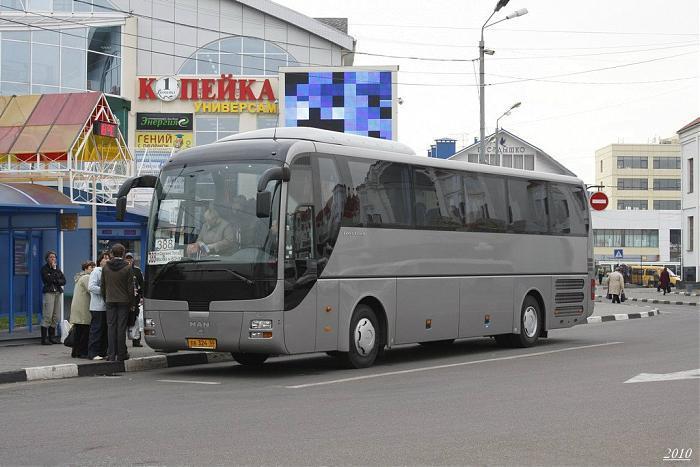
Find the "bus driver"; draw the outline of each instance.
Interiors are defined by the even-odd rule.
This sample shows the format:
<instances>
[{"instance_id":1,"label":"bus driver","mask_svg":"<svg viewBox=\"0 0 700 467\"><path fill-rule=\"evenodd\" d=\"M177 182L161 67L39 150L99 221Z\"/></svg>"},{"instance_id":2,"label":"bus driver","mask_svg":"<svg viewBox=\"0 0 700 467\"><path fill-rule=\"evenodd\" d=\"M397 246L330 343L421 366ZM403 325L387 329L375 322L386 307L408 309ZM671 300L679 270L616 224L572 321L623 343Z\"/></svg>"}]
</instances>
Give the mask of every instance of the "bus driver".
<instances>
[{"instance_id":1,"label":"bus driver","mask_svg":"<svg viewBox=\"0 0 700 467\"><path fill-rule=\"evenodd\" d=\"M200 231L196 242L191 244L187 245L187 253L191 256L198 254L207 256L210 255L218 255L230 253L235 243L235 235L233 227L225 220L221 217L215 208L212 202L204 213L204 222Z\"/></svg>"}]
</instances>

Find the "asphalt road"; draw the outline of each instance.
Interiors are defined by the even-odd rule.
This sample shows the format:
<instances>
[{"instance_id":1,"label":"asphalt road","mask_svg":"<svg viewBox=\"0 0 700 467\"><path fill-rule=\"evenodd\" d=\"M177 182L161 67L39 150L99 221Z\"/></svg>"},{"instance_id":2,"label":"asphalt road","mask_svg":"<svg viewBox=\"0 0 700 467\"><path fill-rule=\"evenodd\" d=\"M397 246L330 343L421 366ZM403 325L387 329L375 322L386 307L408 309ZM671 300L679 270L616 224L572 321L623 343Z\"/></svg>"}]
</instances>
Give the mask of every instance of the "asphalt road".
<instances>
[{"instance_id":1,"label":"asphalt road","mask_svg":"<svg viewBox=\"0 0 700 467\"><path fill-rule=\"evenodd\" d=\"M366 370L337 370L333 359L320 355L271 359L262 370L250 370L231 363L150 371L112 377L81 378L0 386L0 464L240 464L383 465L410 464L667 465L668 449L693 449L692 461L678 463L697 465L700 453L700 379L629 383L624 382L642 373L664 374L700 368L700 314L696 308L665 306L660 317L586 325L550 333L551 337L532 349L500 349L489 339L463 340L441 351L407 346L390 351L378 365Z\"/></svg>"}]
</instances>

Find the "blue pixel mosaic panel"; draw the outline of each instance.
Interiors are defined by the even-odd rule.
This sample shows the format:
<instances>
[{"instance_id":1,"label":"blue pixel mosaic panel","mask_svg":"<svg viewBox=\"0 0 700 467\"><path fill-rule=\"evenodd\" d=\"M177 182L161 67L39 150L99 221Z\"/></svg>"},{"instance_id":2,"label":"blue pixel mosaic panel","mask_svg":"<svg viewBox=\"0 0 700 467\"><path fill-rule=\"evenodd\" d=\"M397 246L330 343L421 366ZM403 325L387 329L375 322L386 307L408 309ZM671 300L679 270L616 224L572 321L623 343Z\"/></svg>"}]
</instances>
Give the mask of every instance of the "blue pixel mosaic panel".
<instances>
[{"instance_id":1,"label":"blue pixel mosaic panel","mask_svg":"<svg viewBox=\"0 0 700 467\"><path fill-rule=\"evenodd\" d=\"M303 72L285 73L284 103L285 107L285 126L290 127L312 127L359 135L391 140L393 136L392 131L393 110L392 105L392 71L382 71L317 72Z\"/></svg>"}]
</instances>

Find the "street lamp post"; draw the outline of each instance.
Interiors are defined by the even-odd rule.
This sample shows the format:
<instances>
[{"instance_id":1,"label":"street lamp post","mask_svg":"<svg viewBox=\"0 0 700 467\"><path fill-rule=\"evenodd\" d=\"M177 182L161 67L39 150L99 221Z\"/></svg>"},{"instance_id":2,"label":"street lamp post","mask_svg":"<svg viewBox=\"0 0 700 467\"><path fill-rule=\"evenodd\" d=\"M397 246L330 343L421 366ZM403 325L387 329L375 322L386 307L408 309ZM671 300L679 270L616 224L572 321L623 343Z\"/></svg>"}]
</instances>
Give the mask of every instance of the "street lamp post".
<instances>
[{"instance_id":1,"label":"street lamp post","mask_svg":"<svg viewBox=\"0 0 700 467\"><path fill-rule=\"evenodd\" d=\"M499 11L502 7L506 6L509 0L499 0L492 13L484 23L481 29L481 35L479 43L480 80L479 88L480 108L480 131L479 162L483 161L485 157L485 95L484 74L485 70L484 61L484 54L494 55L492 50L486 50L484 44L484 29L490 27L503 21L528 14L528 9L520 9L498 21L488 24L495 13Z\"/></svg>"},{"instance_id":2,"label":"street lamp post","mask_svg":"<svg viewBox=\"0 0 700 467\"><path fill-rule=\"evenodd\" d=\"M511 111L521 106L521 102L516 102L518 103L513 104L509 109L496 119L496 124L494 136L495 146L495 153L498 159L499 131L499 123L500 119L506 116L510 115ZM500 165L500 158L499 163Z\"/></svg>"}]
</instances>

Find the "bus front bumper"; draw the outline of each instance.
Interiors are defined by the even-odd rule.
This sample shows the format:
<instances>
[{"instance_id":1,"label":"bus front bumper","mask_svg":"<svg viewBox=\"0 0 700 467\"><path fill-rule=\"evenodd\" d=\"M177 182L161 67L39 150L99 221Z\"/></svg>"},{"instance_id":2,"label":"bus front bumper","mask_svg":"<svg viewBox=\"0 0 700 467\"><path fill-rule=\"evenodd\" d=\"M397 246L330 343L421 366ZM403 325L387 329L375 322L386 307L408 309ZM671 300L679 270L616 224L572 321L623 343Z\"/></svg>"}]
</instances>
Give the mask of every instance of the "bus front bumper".
<instances>
[{"instance_id":1,"label":"bus front bumper","mask_svg":"<svg viewBox=\"0 0 700 467\"><path fill-rule=\"evenodd\" d=\"M259 353L275 355L288 353L284 344L283 311L269 312L223 312L155 311L144 311L144 333L147 344L152 348L165 351L188 350L205 350L221 352L246 353Z\"/></svg>"}]
</instances>

